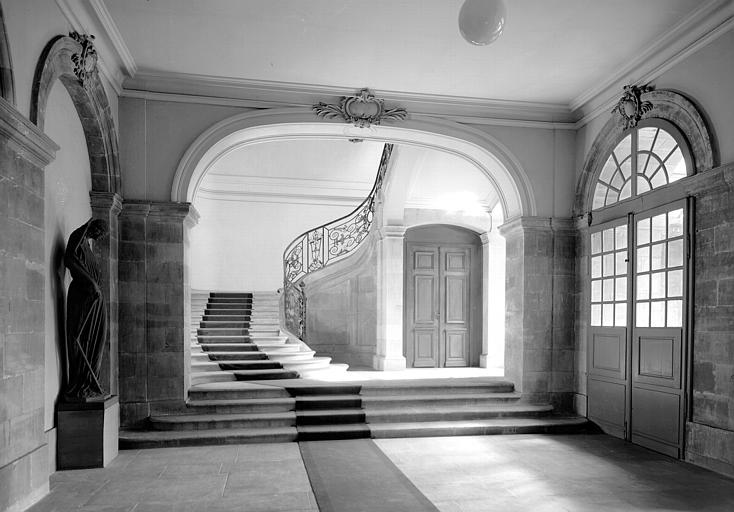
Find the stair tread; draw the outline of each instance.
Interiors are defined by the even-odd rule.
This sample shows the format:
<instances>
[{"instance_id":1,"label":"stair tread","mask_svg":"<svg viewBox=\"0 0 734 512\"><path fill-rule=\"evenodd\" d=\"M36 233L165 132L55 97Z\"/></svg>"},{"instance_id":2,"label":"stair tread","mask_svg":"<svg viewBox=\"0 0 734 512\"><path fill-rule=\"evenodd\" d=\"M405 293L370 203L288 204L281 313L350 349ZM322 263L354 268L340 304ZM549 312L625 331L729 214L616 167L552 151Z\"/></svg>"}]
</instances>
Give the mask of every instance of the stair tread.
<instances>
[{"instance_id":1,"label":"stair tread","mask_svg":"<svg viewBox=\"0 0 734 512\"><path fill-rule=\"evenodd\" d=\"M356 407L352 408L327 409L311 410L297 410L296 412L297 416L302 416L315 417L327 415L328 416L335 416L346 415L344 416L359 414L364 414L365 412L363 409Z\"/></svg>"},{"instance_id":2,"label":"stair tread","mask_svg":"<svg viewBox=\"0 0 734 512\"><path fill-rule=\"evenodd\" d=\"M279 419L291 419L295 418L295 411L274 411L272 412L240 413L206 413L154 416L149 417L151 422L158 423L186 423L194 421L203 422L231 421L240 420L256 420Z\"/></svg>"},{"instance_id":3,"label":"stair tread","mask_svg":"<svg viewBox=\"0 0 734 512\"><path fill-rule=\"evenodd\" d=\"M120 430L120 439L143 439L156 438L160 439L171 438L199 438L214 437L243 436L248 437L278 435L281 434L296 434L296 427L289 427L252 428L214 429L189 430L169 431L154 431L148 430L142 431Z\"/></svg>"},{"instance_id":4,"label":"stair tread","mask_svg":"<svg viewBox=\"0 0 734 512\"><path fill-rule=\"evenodd\" d=\"M488 393L465 393L440 395L420 394L413 394L407 395L403 394L397 395L361 395L363 401L368 404L374 403L378 404L382 402L401 401L401 402L414 401L435 401L474 400L518 400L522 398L522 393L496 393L490 392Z\"/></svg>"},{"instance_id":5,"label":"stair tread","mask_svg":"<svg viewBox=\"0 0 734 512\"><path fill-rule=\"evenodd\" d=\"M399 414L406 414L443 412L447 413L472 412L492 412L501 411L524 412L548 412L554 410L552 405L507 404L506 404L477 405L451 406L425 406L403 405L398 409L379 409L371 411L377 414L386 414L390 413Z\"/></svg>"},{"instance_id":6,"label":"stair tread","mask_svg":"<svg viewBox=\"0 0 734 512\"><path fill-rule=\"evenodd\" d=\"M543 425L547 426L564 425L582 425L588 422L587 418L576 416L560 416L558 417L524 418L520 417L512 418L501 418L447 421L412 422L378 423L368 423L371 429L387 429L396 430L425 429L449 427L494 426L538 426Z\"/></svg>"},{"instance_id":7,"label":"stair tread","mask_svg":"<svg viewBox=\"0 0 734 512\"><path fill-rule=\"evenodd\" d=\"M295 405L295 399L291 397L273 397L271 398L252 398L230 399L189 399L187 403L188 407L213 406L225 406L248 405L262 405L266 404L281 405Z\"/></svg>"},{"instance_id":8,"label":"stair tread","mask_svg":"<svg viewBox=\"0 0 734 512\"><path fill-rule=\"evenodd\" d=\"M312 425L299 425L297 428L299 432L333 432L356 431L369 431L369 426L362 423L358 424L355 423L351 424L334 424Z\"/></svg>"}]
</instances>

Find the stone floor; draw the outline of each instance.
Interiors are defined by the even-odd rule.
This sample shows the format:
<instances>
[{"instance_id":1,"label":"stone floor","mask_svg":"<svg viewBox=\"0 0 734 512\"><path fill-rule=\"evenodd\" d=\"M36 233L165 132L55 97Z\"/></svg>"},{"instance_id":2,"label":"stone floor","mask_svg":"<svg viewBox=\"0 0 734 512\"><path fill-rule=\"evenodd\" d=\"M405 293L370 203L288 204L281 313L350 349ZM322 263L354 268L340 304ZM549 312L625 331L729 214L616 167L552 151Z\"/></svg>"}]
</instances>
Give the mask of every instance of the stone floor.
<instances>
[{"instance_id":1,"label":"stone floor","mask_svg":"<svg viewBox=\"0 0 734 512\"><path fill-rule=\"evenodd\" d=\"M497 511L680 511L734 511L734 481L688 464L676 461L604 435L547 436L537 435L387 439L374 441L389 458L439 510L446 512ZM297 443L269 444L122 451L109 467L104 469L56 472L51 479L51 494L29 510L33 512L62 511L110 512L247 511L313 511L318 509ZM379 500L380 492L376 488L373 499Z\"/></svg>"}]
</instances>

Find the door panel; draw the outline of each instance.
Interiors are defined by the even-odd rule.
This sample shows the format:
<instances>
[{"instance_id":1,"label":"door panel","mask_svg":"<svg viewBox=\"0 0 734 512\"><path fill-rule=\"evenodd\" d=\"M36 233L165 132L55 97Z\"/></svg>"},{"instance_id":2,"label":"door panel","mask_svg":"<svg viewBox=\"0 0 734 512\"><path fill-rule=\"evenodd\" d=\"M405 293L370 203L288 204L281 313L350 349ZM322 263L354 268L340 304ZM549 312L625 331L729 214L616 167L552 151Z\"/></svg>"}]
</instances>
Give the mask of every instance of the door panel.
<instances>
[{"instance_id":1,"label":"door panel","mask_svg":"<svg viewBox=\"0 0 734 512\"><path fill-rule=\"evenodd\" d=\"M589 398L587 414L588 418L596 423L603 429L605 433L621 438L625 438L627 385L621 383L608 381L589 379L587 389Z\"/></svg>"},{"instance_id":2,"label":"door panel","mask_svg":"<svg viewBox=\"0 0 734 512\"><path fill-rule=\"evenodd\" d=\"M628 391L627 372L626 328L620 327L596 327L591 329L588 359L588 418L598 423L605 432L616 437L625 438L627 415L626 411Z\"/></svg>"},{"instance_id":3,"label":"door panel","mask_svg":"<svg viewBox=\"0 0 734 512\"><path fill-rule=\"evenodd\" d=\"M406 340L406 355L413 367L436 367L440 361L439 346L439 322L437 316L439 305L439 255L437 247L410 244L408 248L407 261L411 263L407 271L407 291L406 318L408 325Z\"/></svg>"},{"instance_id":4,"label":"door panel","mask_svg":"<svg viewBox=\"0 0 734 512\"><path fill-rule=\"evenodd\" d=\"M415 329L412 341L413 351L413 367L435 367L438 360L438 342L435 329L425 330Z\"/></svg>"},{"instance_id":5,"label":"door panel","mask_svg":"<svg viewBox=\"0 0 734 512\"><path fill-rule=\"evenodd\" d=\"M471 265L471 247L440 247L440 254L442 265L442 280L443 288L440 293L440 297L443 303L443 313L440 319L440 331L443 337L442 354L443 365L447 367L464 367L469 366L469 306L470 294L469 285Z\"/></svg>"}]
</instances>

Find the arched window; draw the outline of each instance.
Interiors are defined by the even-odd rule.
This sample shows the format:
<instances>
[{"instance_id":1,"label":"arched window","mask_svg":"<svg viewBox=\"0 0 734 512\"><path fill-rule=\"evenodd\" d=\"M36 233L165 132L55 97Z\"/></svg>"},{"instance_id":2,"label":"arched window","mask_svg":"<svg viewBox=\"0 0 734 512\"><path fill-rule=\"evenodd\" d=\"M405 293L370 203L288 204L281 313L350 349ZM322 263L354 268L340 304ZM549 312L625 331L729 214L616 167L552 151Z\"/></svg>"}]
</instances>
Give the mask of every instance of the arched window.
<instances>
[{"instance_id":1,"label":"arched window","mask_svg":"<svg viewBox=\"0 0 734 512\"><path fill-rule=\"evenodd\" d=\"M634 129L627 131L608 156L598 178L594 191L592 207L595 210L631 198L681 179L690 173L692 169L690 154L682 134L670 123L657 118L641 123Z\"/></svg>"}]
</instances>

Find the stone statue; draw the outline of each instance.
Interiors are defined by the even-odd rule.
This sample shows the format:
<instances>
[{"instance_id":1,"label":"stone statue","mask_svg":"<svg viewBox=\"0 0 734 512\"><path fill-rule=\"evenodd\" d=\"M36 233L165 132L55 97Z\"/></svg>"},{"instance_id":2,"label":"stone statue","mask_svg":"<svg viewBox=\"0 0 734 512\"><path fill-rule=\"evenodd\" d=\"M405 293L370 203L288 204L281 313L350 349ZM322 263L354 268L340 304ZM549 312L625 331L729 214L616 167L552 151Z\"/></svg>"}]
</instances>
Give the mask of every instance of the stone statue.
<instances>
[{"instance_id":1,"label":"stone statue","mask_svg":"<svg viewBox=\"0 0 734 512\"><path fill-rule=\"evenodd\" d=\"M66 379L62 399L68 402L80 402L105 399L105 393L99 381L99 377L104 346L107 338L107 311L101 286L100 267L92 251L91 241L100 239L108 233L107 223L100 219L91 219L70 234L64 256L64 264L69 269L72 279L68 290L67 301L66 334Z\"/></svg>"}]
</instances>

